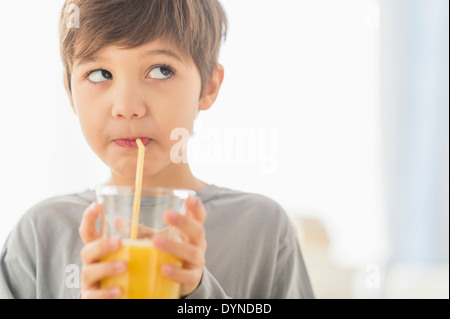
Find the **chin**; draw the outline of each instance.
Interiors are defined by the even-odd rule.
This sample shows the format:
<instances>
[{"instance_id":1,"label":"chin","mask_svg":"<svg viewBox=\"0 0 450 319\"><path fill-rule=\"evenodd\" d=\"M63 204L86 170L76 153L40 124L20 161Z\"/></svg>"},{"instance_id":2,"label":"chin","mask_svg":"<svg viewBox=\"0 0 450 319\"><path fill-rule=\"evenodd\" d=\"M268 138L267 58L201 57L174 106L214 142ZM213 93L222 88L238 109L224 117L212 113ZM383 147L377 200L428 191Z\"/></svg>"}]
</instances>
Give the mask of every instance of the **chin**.
<instances>
[{"instance_id":1,"label":"chin","mask_svg":"<svg viewBox=\"0 0 450 319\"><path fill-rule=\"evenodd\" d=\"M133 156L125 157L121 157L117 158L116 156L108 158L105 162L112 172L119 178L125 180L129 180L130 184L134 185L136 177L137 162L137 158ZM144 164L143 178L151 179L152 177L157 178L157 175L165 175L164 172L168 169L171 164L170 158L164 159L154 156L146 156Z\"/></svg>"},{"instance_id":2,"label":"chin","mask_svg":"<svg viewBox=\"0 0 450 319\"><path fill-rule=\"evenodd\" d=\"M121 161L107 166L109 166L111 171L116 175L122 179L126 179L135 180L136 174L136 164L133 160L133 162L129 161Z\"/></svg>"},{"instance_id":3,"label":"chin","mask_svg":"<svg viewBox=\"0 0 450 319\"><path fill-rule=\"evenodd\" d=\"M136 176L136 171L127 170L125 171L112 169L113 173L118 177L123 180L128 180L130 181L130 185L134 185Z\"/></svg>"},{"instance_id":4,"label":"chin","mask_svg":"<svg viewBox=\"0 0 450 319\"><path fill-rule=\"evenodd\" d=\"M122 179L126 180L130 180L130 184L134 185L136 177L136 165L129 165L131 166L114 167L110 167L110 168L114 173L114 174ZM147 170L144 164L144 167L143 178L148 178L154 175L158 170L153 167L151 168L153 169L147 168Z\"/></svg>"}]
</instances>

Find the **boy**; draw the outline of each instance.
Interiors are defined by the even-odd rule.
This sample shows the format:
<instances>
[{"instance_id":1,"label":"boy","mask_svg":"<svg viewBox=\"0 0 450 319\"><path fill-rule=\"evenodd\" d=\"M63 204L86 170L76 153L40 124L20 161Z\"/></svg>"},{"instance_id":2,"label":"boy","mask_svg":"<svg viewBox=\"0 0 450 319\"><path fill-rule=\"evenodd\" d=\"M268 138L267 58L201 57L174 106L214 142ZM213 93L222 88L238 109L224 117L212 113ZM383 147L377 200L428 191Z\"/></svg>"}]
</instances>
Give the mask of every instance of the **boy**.
<instances>
[{"instance_id":1,"label":"boy","mask_svg":"<svg viewBox=\"0 0 450 319\"><path fill-rule=\"evenodd\" d=\"M61 15L60 28L61 53L65 71L64 82L73 110L78 117L84 135L91 148L111 170L111 176L106 185L134 185L137 152L135 140L140 137L146 146L143 186L175 187L195 190L198 196L187 199L187 216L165 214L166 221L181 231L187 240L182 243L154 238L156 248L182 258L183 268L162 267L163 274L180 282L182 298L312 298L313 294L298 244L295 230L282 208L272 200L261 195L245 193L208 184L194 177L187 163L174 160L172 151L177 141L171 138L172 132L181 129L191 133L198 112L208 110L216 100L224 75L224 68L217 62L221 41L226 35L226 15L217 0L75 0L66 2ZM0 256L0 298L118 298L121 294L120 288L101 289L98 282L103 278L125 272L128 265L123 262L99 262L102 257L120 248L120 240L101 238L95 226L100 210L93 191L89 189L84 192L51 198L36 205L27 212L10 234ZM70 23L72 8L79 8L79 23ZM79 281L73 276L81 269Z\"/></svg>"}]
</instances>

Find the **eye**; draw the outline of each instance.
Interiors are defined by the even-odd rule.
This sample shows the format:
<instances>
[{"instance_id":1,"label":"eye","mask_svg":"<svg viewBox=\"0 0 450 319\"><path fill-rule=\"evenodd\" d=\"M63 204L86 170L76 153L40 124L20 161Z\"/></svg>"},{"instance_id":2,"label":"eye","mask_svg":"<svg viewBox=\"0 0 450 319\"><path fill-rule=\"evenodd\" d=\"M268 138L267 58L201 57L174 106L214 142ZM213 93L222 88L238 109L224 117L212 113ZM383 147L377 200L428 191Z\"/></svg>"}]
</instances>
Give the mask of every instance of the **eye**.
<instances>
[{"instance_id":1,"label":"eye","mask_svg":"<svg viewBox=\"0 0 450 319\"><path fill-rule=\"evenodd\" d=\"M152 68L149 74L151 78L156 79L167 79L173 77L174 73L175 73L171 67L167 66L158 66L153 68Z\"/></svg>"},{"instance_id":2,"label":"eye","mask_svg":"<svg viewBox=\"0 0 450 319\"><path fill-rule=\"evenodd\" d=\"M97 83L104 82L104 81L112 79L112 74L109 72L105 70L97 70L90 72L88 75L88 77L91 82Z\"/></svg>"}]
</instances>

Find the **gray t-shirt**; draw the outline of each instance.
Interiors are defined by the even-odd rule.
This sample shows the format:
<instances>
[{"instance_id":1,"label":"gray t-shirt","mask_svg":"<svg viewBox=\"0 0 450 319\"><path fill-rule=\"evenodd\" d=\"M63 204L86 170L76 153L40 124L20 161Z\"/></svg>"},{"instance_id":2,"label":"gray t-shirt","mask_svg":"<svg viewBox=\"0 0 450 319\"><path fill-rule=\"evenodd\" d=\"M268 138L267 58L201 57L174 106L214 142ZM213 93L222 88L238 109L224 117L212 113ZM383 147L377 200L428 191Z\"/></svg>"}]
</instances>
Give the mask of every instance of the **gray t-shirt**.
<instances>
[{"instance_id":1,"label":"gray t-shirt","mask_svg":"<svg viewBox=\"0 0 450 319\"><path fill-rule=\"evenodd\" d=\"M209 185L197 192L197 196L201 199L208 213L205 223L206 239L207 243L206 262L201 283L187 298L314 298L312 289L298 243L296 230L284 210L273 200L265 196ZM7 239L0 256L0 298L79 298L80 294L81 260L80 253L83 243L78 233L78 229L84 210L96 199L94 190L89 189L81 193L54 197L41 202L29 209L13 229Z\"/></svg>"}]
</instances>

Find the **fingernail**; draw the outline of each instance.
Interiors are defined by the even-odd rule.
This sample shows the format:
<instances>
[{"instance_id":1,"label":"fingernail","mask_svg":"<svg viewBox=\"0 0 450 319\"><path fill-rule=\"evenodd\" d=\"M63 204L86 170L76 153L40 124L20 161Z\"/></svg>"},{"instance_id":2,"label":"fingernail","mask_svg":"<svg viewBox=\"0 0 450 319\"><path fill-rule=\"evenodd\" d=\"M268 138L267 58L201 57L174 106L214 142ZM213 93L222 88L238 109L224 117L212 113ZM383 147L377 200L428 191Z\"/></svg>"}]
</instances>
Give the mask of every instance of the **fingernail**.
<instances>
[{"instance_id":1,"label":"fingernail","mask_svg":"<svg viewBox=\"0 0 450 319\"><path fill-rule=\"evenodd\" d=\"M112 287L114 288L110 288L110 292L113 297L120 297L121 295L121 288L119 287Z\"/></svg>"},{"instance_id":2,"label":"fingernail","mask_svg":"<svg viewBox=\"0 0 450 319\"><path fill-rule=\"evenodd\" d=\"M178 217L178 213L172 211L168 211L167 214L167 218L168 216L169 220L173 222L176 221L177 217Z\"/></svg>"},{"instance_id":3,"label":"fingernail","mask_svg":"<svg viewBox=\"0 0 450 319\"><path fill-rule=\"evenodd\" d=\"M198 203L198 199L194 196L190 196L192 204L194 205Z\"/></svg>"},{"instance_id":4,"label":"fingernail","mask_svg":"<svg viewBox=\"0 0 450 319\"><path fill-rule=\"evenodd\" d=\"M173 272L172 267L169 265L166 264L162 266L162 269L161 269L164 274L169 275Z\"/></svg>"},{"instance_id":5,"label":"fingernail","mask_svg":"<svg viewBox=\"0 0 450 319\"><path fill-rule=\"evenodd\" d=\"M120 244L120 238L110 238L109 241L110 245L114 248L118 247Z\"/></svg>"},{"instance_id":6,"label":"fingernail","mask_svg":"<svg viewBox=\"0 0 450 319\"><path fill-rule=\"evenodd\" d=\"M122 271L126 269L127 267L127 266L126 262L120 261L114 263L114 267L116 271Z\"/></svg>"},{"instance_id":7,"label":"fingernail","mask_svg":"<svg viewBox=\"0 0 450 319\"><path fill-rule=\"evenodd\" d=\"M163 246L165 243L165 239L160 237L156 236L153 240L156 245L159 246Z\"/></svg>"},{"instance_id":8,"label":"fingernail","mask_svg":"<svg viewBox=\"0 0 450 319\"><path fill-rule=\"evenodd\" d=\"M97 202L92 202L87 208L85 211L85 213L89 214L92 210L96 203Z\"/></svg>"},{"instance_id":9,"label":"fingernail","mask_svg":"<svg viewBox=\"0 0 450 319\"><path fill-rule=\"evenodd\" d=\"M95 202L93 203L92 203L89 209L90 214L93 216L97 216L99 212L98 206L99 204Z\"/></svg>"}]
</instances>

